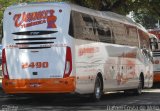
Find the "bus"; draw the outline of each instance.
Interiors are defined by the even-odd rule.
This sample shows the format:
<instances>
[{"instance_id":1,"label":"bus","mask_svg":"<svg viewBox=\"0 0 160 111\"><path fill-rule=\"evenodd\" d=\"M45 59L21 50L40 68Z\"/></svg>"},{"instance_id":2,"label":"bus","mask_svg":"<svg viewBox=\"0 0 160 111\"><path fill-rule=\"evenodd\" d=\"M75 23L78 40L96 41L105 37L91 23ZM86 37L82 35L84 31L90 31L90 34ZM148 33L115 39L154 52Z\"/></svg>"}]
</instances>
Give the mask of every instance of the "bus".
<instances>
[{"instance_id":1,"label":"bus","mask_svg":"<svg viewBox=\"0 0 160 111\"><path fill-rule=\"evenodd\" d=\"M153 73L154 77L153 75L153 81L155 87L157 83L157 86L160 82L160 48L159 39L156 35L151 33L150 36L150 45L152 53L153 61Z\"/></svg>"},{"instance_id":2,"label":"bus","mask_svg":"<svg viewBox=\"0 0 160 111\"><path fill-rule=\"evenodd\" d=\"M151 87L153 82L153 70L150 56L150 51L149 36L148 32L143 29L130 19L126 17L110 12L105 12L97 11L72 4L63 2L44 2L42 3L23 3L8 7L4 12L3 27L4 32L3 41L2 61L3 75L2 86L5 93L10 94L22 94L20 93L31 94L62 93L88 94L96 100L99 100L104 92L117 91L122 91L126 92L130 91L138 95L142 93L142 89L146 87Z\"/></svg>"},{"instance_id":3,"label":"bus","mask_svg":"<svg viewBox=\"0 0 160 111\"><path fill-rule=\"evenodd\" d=\"M160 38L160 29L158 28L154 28L156 29L148 29L148 32L155 35L159 40Z\"/></svg>"}]
</instances>

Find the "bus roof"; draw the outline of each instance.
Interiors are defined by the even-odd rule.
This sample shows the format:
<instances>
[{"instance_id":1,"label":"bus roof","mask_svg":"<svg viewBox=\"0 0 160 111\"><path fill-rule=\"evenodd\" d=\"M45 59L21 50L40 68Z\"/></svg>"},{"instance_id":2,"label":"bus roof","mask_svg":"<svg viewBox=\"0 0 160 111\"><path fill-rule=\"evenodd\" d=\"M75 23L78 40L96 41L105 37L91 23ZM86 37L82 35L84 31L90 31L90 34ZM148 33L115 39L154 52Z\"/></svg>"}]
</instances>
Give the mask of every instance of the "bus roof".
<instances>
[{"instance_id":1,"label":"bus roof","mask_svg":"<svg viewBox=\"0 0 160 111\"><path fill-rule=\"evenodd\" d=\"M121 15L113 12L107 11L99 11L92 9L84 7L79 6L74 4L69 3L70 7L71 5L72 10L78 11L83 13L90 14L91 15L100 17L110 19L108 20L112 20L125 23L128 24L136 25L136 24L133 20L126 16Z\"/></svg>"},{"instance_id":2,"label":"bus roof","mask_svg":"<svg viewBox=\"0 0 160 111\"><path fill-rule=\"evenodd\" d=\"M131 19L128 17L118 14L114 13L115 12L103 11L99 11L84 7L74 4L67 2L33 2L29 3L21 3L13 5L7 8L7 9L18 8L24 6L29 6L44 5L49 5L53 4L58 6L59 5L63 7L63 6L65 7L69 7L73 10L84 13L89 14L91 15L100 17L110 19L108 20L112 20L125 23L127 24L131 24L136 26L137 25L136 22L135 22Z\"/></svg>"}]
</instances>

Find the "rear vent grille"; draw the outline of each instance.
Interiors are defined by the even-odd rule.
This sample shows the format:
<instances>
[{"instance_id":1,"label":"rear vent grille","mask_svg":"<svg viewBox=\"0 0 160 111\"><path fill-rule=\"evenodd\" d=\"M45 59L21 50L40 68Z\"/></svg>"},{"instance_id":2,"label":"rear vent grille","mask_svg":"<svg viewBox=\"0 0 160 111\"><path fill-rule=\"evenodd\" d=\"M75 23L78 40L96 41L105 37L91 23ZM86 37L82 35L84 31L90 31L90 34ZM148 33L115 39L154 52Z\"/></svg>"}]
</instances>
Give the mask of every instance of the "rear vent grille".
<instances>
[{"instance_id":1,"label":"rear vent grille","mask_svg":"<svg viewBox=\"0 0 160 111\"><path fill-rule=\"evenodd\" d=\"M45 37L47 38L43 37L44 38L40 37L42 38L18 38L13 40L17 43L14 44L19 45L24 47L20 47L19 49L40 49L51 48L51 45L55 44L54 43L53 39L54 40L57 38L55 37Z\"/></svg>"},{"instance_id":2,"label":"rear vent grille","mask_svg":"<svg viewBox=\"0 0 160 111\"><path fill-rule=\"evenodd\" d=\"M23 47L21 48L18 49L41 49L52 48L50 47Z\"/></svg>"},{"instance_id":3,"label":"rear vent grille","mask_svg":"<svg viewBox=\"0 0 160 111\"><path fill-rule=\"evenodd\" d=\"M42 44L46 44L55 43L53 42L19 42L21 43L17 43L15 44L22 45L27 45L25 44L29 45L33 45Z\"/></svg>"},{"instance_id":4,"label":"rear vent grille","mask_svg":"<svg viewBox=\"0 0 160 111\"><path fill-rule=\"evenodd\" d=\"M41 35L46 35L56 33L59 31L54 31L42 30L38 30L36 31L31 31L17 32L11 33L18 36L26 36L29 38L18 38L14 39L16 45L20 46L19 49L40 49L51 48L51 47L54 43L54 41L53 40L57 38L55 37L37 37ZM33 37L34 35L34 39Z\"/></svg>"},{"instance_id":5,"label":"rear vent grille","mask_svg":"<svg viewBox=\"0 0 160 111\"><path fill-rule=\"evenodd\" d=\"M41 31L37 30L39 31L31 31L17 32L11 34L18 35L24 35L31 36L40 35L44 35L48 34L57 33L59 31Z\"/></svg>"},{"instance_id":6,"label":"rear vent grille","mask_svg":"<svg viewBox=\"0 0 160 111\"><path fill-rule=\"evenodd\" d=\"M16 41L22 41L35 40L48 40L57 39L54 37L50 38L26 38L14 39Z\"/></svg>"},{"instance_id":7,"label":"rear vent grille","mask_svg":"<svg viewBox=\"0 0 160 111\"><path fill-rule=\"evenodd\" d=\"M157 57L160 56L160 50L156 51L153 51L153 57Z\"/></svg>"}]
</instances>

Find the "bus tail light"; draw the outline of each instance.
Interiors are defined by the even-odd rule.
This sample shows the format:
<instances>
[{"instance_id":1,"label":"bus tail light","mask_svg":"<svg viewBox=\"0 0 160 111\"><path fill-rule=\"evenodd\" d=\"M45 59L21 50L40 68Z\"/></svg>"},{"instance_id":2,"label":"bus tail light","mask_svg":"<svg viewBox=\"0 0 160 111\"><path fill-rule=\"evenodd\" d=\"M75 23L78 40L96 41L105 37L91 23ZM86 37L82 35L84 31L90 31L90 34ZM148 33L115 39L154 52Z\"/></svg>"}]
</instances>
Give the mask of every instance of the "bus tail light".
<instances>
[{"instance_id":1,"label":"bus tail light","mask_svg":"<svg viewBox=\"0 0 160 111\"><path fill-rule=\"evenodd\" d=\"M71 48L70 47L66 47L66 56L65 67L64 74L64 78L69 77L70 73L71 75L72 67L72 59Z\"/></svg>"},{"instance_id":2,"label":"bus tail light","mask_svg":"<svg viewBox=\"0 0 160 111\"><path fill-rule=\"evenodd\" d=\"M8 70L7 69L7 65L6 58L5 49L3 49L2 52L2 70L4 78L9 79Z\"/></svg>"}]
</instances>

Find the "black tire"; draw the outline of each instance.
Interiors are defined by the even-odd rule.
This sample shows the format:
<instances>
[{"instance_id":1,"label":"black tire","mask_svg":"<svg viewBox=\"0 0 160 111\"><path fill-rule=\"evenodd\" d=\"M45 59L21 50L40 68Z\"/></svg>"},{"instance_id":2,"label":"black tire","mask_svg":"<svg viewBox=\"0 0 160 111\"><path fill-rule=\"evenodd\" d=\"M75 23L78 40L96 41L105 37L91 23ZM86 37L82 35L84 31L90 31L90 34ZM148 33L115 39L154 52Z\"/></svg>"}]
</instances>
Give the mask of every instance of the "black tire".
<instances>
[{"instance_id":1,"label":"black tire","mask_svg":"<svg viewBox=\"0 0 160 111\"><path fill-rule=\"evenodd\" d=\"M124 90L124 94L127 95L131 94L132 92L133 94L133 90Z\"/></svg>"},{"instance_id":2,"label":"black tire","mask_svg":"<svg viewBox=\"0 0 160 111\"><path fill-rule=\"evenodd\" d=\"M95 101L99 101L100 100L103 93L102 82L99 76L97 76L95 81L95 85L94 89L93 98Z\"/></svg>"},{"instance_id":3,"label":"black tire","mask_svg":"<svg viewBox=\"0 0 160 111\"><path fill-rule=\"evenodd\" d=\"M133 93L136 95L141 95L142 93L143 85L143 81L144 83L142 76L139 77L139 82L137 90L136 88Z\"/></svg>"}]
</instances>

